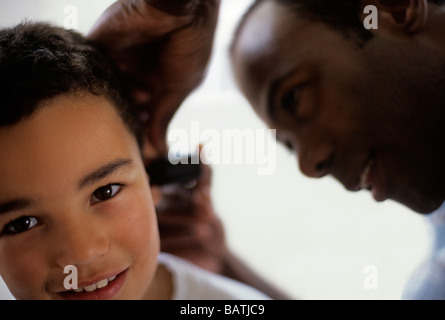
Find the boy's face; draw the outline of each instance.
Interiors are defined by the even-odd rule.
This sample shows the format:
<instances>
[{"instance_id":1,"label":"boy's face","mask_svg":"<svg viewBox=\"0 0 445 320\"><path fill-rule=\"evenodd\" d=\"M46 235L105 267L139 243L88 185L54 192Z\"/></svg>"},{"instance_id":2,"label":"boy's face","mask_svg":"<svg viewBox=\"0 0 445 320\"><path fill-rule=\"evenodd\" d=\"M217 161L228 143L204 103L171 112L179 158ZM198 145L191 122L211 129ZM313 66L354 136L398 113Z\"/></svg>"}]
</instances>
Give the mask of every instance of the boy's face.
<instances>
[{"instance_id":1,"label":"boy's face","mask_svg":"<svg viewBox=\"0 0 445 320\"><path fill-rule=\"evenodd\" d=\"M48 101L45 106L29 117L13 126L0 128L0 233L0 274L16 299L59 299L68 298L107 299L141 299L147 290L156 270L159 240L155 211L147 178L136 140L108 101L104 97L87 95L62 95ZM64 268L70 264L77 268L79 289L99 282L106 287L87 293L67 293L64 284L65 277L74 276L73 272L64 273Z\"/></svg>"}]
</instances>

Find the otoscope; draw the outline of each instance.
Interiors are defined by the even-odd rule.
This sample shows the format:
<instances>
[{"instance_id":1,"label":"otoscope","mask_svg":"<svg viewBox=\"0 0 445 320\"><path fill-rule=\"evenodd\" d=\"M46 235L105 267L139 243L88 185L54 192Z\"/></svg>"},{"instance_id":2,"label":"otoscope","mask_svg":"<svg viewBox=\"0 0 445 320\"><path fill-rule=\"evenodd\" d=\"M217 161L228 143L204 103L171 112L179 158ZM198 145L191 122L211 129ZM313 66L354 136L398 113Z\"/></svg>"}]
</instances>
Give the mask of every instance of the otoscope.
<instances>
[{"instance_id":1,"label":"otoscope","mask_svg":"<svg viewBox=\"0 0 445 320\"><path fill-rule=\"evenodd\" d=\"M186 183L197 179L201 176L202 170L200 165L193 162L192 160L195 156L190 154L175 160L178 164L174 164L167 158L159 158L150 162L145 169L150 177L150 184L160 186L169 184L180 183Z\"/></svg>"}]
</instances>

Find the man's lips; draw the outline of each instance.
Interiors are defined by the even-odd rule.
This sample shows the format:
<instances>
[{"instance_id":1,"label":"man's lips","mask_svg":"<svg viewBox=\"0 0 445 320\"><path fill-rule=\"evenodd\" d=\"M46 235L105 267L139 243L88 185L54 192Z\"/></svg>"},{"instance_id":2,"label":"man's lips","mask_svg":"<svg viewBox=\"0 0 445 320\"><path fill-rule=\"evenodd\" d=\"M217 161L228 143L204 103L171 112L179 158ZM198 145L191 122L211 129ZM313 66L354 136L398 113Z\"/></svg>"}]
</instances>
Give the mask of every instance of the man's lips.
<instances>
[{"instance_id":1,"label":"man's lips","mask_svg":"<svg viewBox=\"0 0 445 320\"><path fill-rule=\"evenodd\" d=\"M374 152L372 152L370 157L366 161L364 166L359 176L359 180L358 185L354 188L356 192L357 191L364 189L370 190L375 200L380 202L385 200L388 198L386 194L386 189L378 170L378 165L376 156Z\"/></svg>"},{"instance_id":2,"label":"man's lips","mask_svg":"<svg viewBox=\"0 0 445 320\"><path fill-rule=\"evenodd\" d=\"M365 189L372 190L372 187L370 179L371 173L371 168L373 168L374 159L372 156L367 162L360 176L358 189L361 190L361 189Z\"/></svg>"},{"instance_id":3,"label":"man's lips","mask_svg":"<svg viewBox=\"0 0 445 320\"><path fill-rule=\"evenodd\" d=\"M353 166L349 165L349 169L351 172L345 171L350 174L344 174L343 176L339 175L336 178L344 185L346 189L350 191L355 192L365 189L372 190L371 176L372 172L374 166L375 158L372 153L362 162L362 163L358 170L350 169L355 167Z\"/></svg>"},{"instance_id":4,"label":"man's lips","mask_svg":"<svg viewBox=\"0 0 445 320\"><path fill-rule=\"evenodd\" d=\"M384 181L382 178L382 174L379 161L377 156L375 150L371 150L371 151L367 158L363 160L362 165L359 170L356 170L353 176L349 177L352 178L347 180L340 177L342 176L337 176L337 179L342 182L346 189L350 191L356 192L365 189L371 191L375 200L380 202L385 200L388 198L386 194L386 189ZM343 176L345 179L346 175Z\"/></svg>"}]
</instances>

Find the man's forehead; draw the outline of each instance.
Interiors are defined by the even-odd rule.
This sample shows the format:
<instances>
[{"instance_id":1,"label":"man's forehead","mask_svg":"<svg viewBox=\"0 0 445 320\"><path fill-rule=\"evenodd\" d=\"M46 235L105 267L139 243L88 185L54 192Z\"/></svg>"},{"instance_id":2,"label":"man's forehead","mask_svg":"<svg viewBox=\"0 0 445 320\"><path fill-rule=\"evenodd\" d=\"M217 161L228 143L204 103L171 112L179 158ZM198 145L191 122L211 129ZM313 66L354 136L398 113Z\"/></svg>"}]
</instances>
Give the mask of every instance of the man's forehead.
<instances>
[{"instance_id":1,"label":"man's forehead","mask_svg":"<svg viewBox=\"0 0 445 320\"><path fill-rule=\"evenodd\" d=\"M301 42L300 36L307 21L298 19L295 14L286 7L273 1L263 1L260 5L255 8L247 17L238 33L232 56L234 63L235 71L244 83L246 85L251 81L257 82L272 74L284 72L289 63L294 64L296 60L294 53L306 44Z\"/></svg>"},{"instance_id":2,"label":"man's forehead","mask_svg":"<svg viewBox=\"0 0 445 320\"><path fill-rule=\"evenodd\" d=\"M299 16L295 9L287 6L279 2L266 0L262 2L250 12L246 17L238 31L233 48L235 52L244 56L249 57L250 61L255 60L264 63L264 60L274 63L273 59L281 58L286 54L309 44L307 40L312 41L312 36L307 37L308 31L313 26L320 23ZM275 56L279 53L279 57Z\"/></svg>"},{"instance_id":3,"label":"man's forehead","mask_svg":"<svg viewBox=\"0 0 445 320\"><path fill-rule=\"evenodd\" d=\"M258 6L246 19L240 32L237 44L238 48L244 52L251 53L260 52L264 50L270 43L274 41L274 32L276 29L278 22L280 16L279 8L270 1L266 1Z\"/></svg>"},{"instance_id":4,"label":"man's forehead","mask_svg":"<svg viewBox=\"0 0 445 320\"><path fill-rule=\"evenodd\" d=\"M287 39L289 32L284 29L290 30L293 26L285 23L289 14L284 6L279 5L272 1L264 1L250 11L238 33L235 45L232 52L232 57L234 64L234 70L241 89L244 93L251 104L256 108L263 104L268 84L282 64L283 53L286 49L289 39Z\"/></svg>"},{"instance_id":5,"label":"man's forehead","mask_svg":"<svg viewBox=\"0 0 445 320\"><path fill-rule=\"evenodd\" d=\"M274 54L279 46L277 40L277 29L279 22L281 12L277 12L278 7L269 1L265 1L255 8L247 17L238 33L233 53L239 68L249 71L260 72L259 67L267 68L267 64L271 63Z\"/></svg>"}]
</instances>

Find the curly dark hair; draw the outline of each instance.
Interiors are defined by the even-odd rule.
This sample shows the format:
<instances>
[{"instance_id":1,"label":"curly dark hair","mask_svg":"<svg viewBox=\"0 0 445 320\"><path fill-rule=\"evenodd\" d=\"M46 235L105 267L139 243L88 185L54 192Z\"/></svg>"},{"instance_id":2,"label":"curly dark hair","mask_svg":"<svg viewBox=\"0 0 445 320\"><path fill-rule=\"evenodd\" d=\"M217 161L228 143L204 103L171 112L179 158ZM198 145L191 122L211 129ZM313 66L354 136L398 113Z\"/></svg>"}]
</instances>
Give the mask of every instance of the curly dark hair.
<instances>
[{"instance_id":1,"label":"curly dark hair","mask_svg":"<svg viewBox=\"0 0 445 320\"><path fill-rule=\"evenodd\" d=\"M95 95L102 95L111 101L129 130L133 133L141 148L143 139L143 129L135 113L132 109L117 71L105 56L84 37L79 33L46 23L40 22L24 22L14 27L0 30L0 126L14 125L23 119L31 115L42 106L42 102L61 94L81 92L88 92Z\"/></svg>"},{"instance_id":2,"label":"curly dark hair","mask_svg":"<svg viewBox=\"0 0 445 320\"><path fill-rule=\"evenodd\" d=\"M363 3L363 0L255 0L242 19L239 24L236 31L233 43L235 42L242 27L247 19L257 6L266 1L272 1L283 5L300 14L300 16L312 21L322 21L331 28L338 31L346 37L351 38L353 35L357 44L361 47L365 45L367 41L371 39L373 35L370 31L365 29L362 22L359 18ZM396 4L405 0L381 0L382 3L392 4ZM439 5L443 5L445 0L427 0L431 3Z\"/></svg>"}]
</instances>

